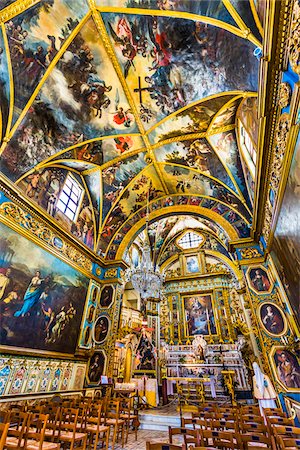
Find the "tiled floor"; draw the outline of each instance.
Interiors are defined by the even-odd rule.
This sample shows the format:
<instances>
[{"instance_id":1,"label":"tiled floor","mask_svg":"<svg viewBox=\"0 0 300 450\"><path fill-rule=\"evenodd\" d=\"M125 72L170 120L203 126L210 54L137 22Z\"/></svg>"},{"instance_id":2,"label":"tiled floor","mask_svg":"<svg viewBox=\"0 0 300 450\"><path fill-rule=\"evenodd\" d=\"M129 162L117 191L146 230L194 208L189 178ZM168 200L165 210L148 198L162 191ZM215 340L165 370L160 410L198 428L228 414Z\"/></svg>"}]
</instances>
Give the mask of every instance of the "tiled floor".
<instances>
[{"instance_id":1,"label":"tiled floor","mask_svg":"<svg viewBox=\"0 0 300 450\"><path fill-rule=\"evenodd\" d=\"M125 450L145 450L147 441L154 442L168 442L168 433L161 431L139 430L138 433L138 438L135 442L135 434L130 432L128 439L128 443L124 447ZM115 450L120 450L123 448L119 444L115 446ZM179 443L178 441L174 438L174 443Z\"/></svg>"}]
</instances>

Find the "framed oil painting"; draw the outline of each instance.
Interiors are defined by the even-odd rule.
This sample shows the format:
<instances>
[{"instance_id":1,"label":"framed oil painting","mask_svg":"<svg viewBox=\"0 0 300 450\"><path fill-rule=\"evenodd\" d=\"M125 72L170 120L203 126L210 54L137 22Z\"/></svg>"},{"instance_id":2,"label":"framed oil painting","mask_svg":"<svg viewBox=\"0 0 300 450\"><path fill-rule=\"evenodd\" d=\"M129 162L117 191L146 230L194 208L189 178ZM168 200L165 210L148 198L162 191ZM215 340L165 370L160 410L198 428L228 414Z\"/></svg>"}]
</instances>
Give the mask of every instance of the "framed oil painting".
<instances>
[{"instance_id":1,"label":"framed oil painting","mask_svg":"<svg viewBox=\"0 0 300 450\"><path fill-rule=\"evenodd\" d=\"M299 359L297 355L284 347L278 347L272 349L270 356L271 360L271 364L276 378L279 383L283 386L285 390L290 391L299 391L300 387L300 370Z\"/></svg>"},{"instance_id":2,"label":"framed oil painting","mask_svg":"<svg viewBox=\"0 0 300 450\"><path fill-rule=\"evenodd\" d=\"M101 377L105 371L106 361L106 357L103 351L96 351L90 359L87 374L87 379L89 384L99 384Z\"/></svg>"},{"instance_id":3,"label":"framed oil painting","mask_svg":"<svg viewBox=\"0 0 300 450\"><path fill-rule=\"evenodd\" d=\"M247 278L250 286L252 290L259 294L266 294L271 292L273 288L273 283L269 276L269 275L266 269L262 266L258 266L253 268L249 268L247 272Z\"/></svg>"},{"instance_id":4,"label":"framed oil painting","mask_svg":"<svg viewBox=\"0 0 300 450\"><path fill-rule=\"evenodd\" d=\"M198 335L213 335L217 334L215 315L213 305L212 294L203 294L197 293L190 295L182 296L183 307L184 315L185 320L184 321L185 337L192 337Z\"/></svg>"},{"instance_id":5,"label":"framed oil painting","mask_svg":"<svg viewBox=\"0 0 300 450\"><path fill-rule=\"evenodd\" d=\"M84 275L28 239L1 223L0 224L0 320L1 326L0 345L18 348L25 348L51 352L71 354L75 352L84 307L87 294L89 279Z\"/></svg>"},{"instance_id":6,"label":"framed oil painting","mask_svg":"<svg viewBox=\"0 0 300 450\"><path fill-rule=\"evenodd\" d=\"M96 302L99 290L98 287L94 286L93 285L91 296L91 300L94 304Z\"/></svg>"},{"instance_id":7,"label":"framed oil painting","mask_svg":"<svg viewBox=\"0 0 300 450\"><path fill-rule=\"evenodd\" d=\"M285 334L287 330L287 320L283 312L280 307L279 307L273 303L269 302L263 302L259 307L258 314L260 322L264 330L270 335L275 337L279 337Z\"/></svg>"},{"instance_id":8,"label":"framed oil painting","mask_svg":"<svg viewBox=\"0 0 300 450\"><path fill-rule=\"evenodd\" d=\"M110 285L106 286L104 286L101 292L100 301L100 303L101 307L105 308L110 307L113 301L114 290L112 286Z\"/></svg>"},{"instance_id":9,"label":"framed oil painting","mask_svg":"<svg viewBox=\"0 0 300 450\"><path fill-rule=\"evenodd\" d=\"M97 319L94 325L93 334L94 341L99 344L105 341L108 335L110 327L110 322L109 318L105 315L100 315Z\"/></svg>"}]
</instances>

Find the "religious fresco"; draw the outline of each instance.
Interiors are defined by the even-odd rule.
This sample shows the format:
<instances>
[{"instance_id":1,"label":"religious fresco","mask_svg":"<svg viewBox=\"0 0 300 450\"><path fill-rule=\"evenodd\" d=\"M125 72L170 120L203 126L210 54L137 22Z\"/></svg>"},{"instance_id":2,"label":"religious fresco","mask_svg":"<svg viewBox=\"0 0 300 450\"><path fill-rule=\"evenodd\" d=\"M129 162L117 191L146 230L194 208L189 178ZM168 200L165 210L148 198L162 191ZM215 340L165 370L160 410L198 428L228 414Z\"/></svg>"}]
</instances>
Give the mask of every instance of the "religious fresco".
<instances>
[{"instance_id":1,"label":"religious fresco","mask_svg":"<svg viewBox=\"0 0 300 450\"><path fill-rule=\"evenodd\" d=\"M9 111L10 96L9 79L9 75L7 55L6 51L4 38L2 29L0 29L0 92L1 118L0 139L3 139L5 135L8 123Z\"/></svg>"},{"instance_id":2,"label":"religious fresco","mask_svg":"<svg viewBox=\"0 0 300 450\"><path fill-rule=\"evenodd\" d=\"M269 302L263 302L259 307L259 318L262 325L265 331L269 334L275 337L281 336L286 333L287 329L287 322L284 314L282 310L276 304Z\"/></svg>"},{"instance_id":3,"label":"religious fresco","mask_svg":"<svg viewBox=\"0 0 300 450\"><path fill-rule=\"evenodd\" d=\"M252 207L251 206L246 186L238 148L237 143L236 135L234 131L229 131L209 136L208 140L216 152L216 153L221 160L227 167L231 173L244 197L247 202L248 206Z\"/></svg>"},{"instance_id":4,"label":"religious fresco","mask_svg":"<svg viewBox=\"0 0 300 450\"><path fill-rule=\"evenodd\" d=\"M122 14L104 13L103 17L110 36L114 43L115 51L130 90L141 108L149 108L149 114L145 119L142 113L141 117L147 129L157 121L190 103L219 92L234 90L257 91L257 80L258 62L253 54L254 45L222 29L195 21L177 18L142 16ZM227 54L230 48L231 57L229 61ZM240 61L240 54L243 54L243 65ZM137 76L135 67L140 68Z\"/></svg>"},{"instance_id":5,"label":"religious fresco","mask_svg":"<svg viewBox=\"0 0 300 450\"><path fill-rule=\"evenodd\" d=\"M200 102L195 105L184 109L156 126L153 131L149 132L148 136L151 143L155 143L184 134L205 132L208 128L214 117L223 106L235 97L233 94L225 94L227 95L216 96Z\"/></svg>"},{"instance_id":6,"label":"religious fresco","mask_svg":"<svg viewBox=\"0 0 300 450\"><path fill-rule=\"evenodd\" d=\"M94 234L95 236L93 205L91 205L80 178L73 173L72 176L78 183L78 185L82 190L78 213L73 220L67 217L57 206L63 192L64 187L69 175L68 171L58 168L48 168L33 172L25 178L19 182L19 187L25 194L29 198L56 220L60 225L87 246L92 249L94 248Z\"/></svg>"},{"instance_id":7,"label":"religious fresco","mask_svg":"<svg viewBox=\"0 0 300 450\"><path fill-rule=\"evenodd\" d=\"M145 153L140 153L119 162L102 170L103 190L104 195L103 202L103 220L115 202L128 184L145 168L147 164L145 160ZM136 182L132 188L132 191L138 191L141 186L143 186L143 182L138 181L142 178L137 177ZM123 196L129 195L129 190L128 193L124 192ZM145 175L143 179L145 179Z\"/></svg>"},{"instance_id":8,"label":"religious fresco","mask_svg":"<svg viewBox=\"0 0 300 450\"><path fill-rule=\"evenodd\" d=\"M217 0L213 2L208 2L205 0L199 0L196 2L193 0L103 0L105 1L96 0L96 2L100 7L106 6L135 8L148 9L155 9L188 12L194 14L213 18L227 23L236 27L236 23L226 8L220 0Z\"/></svg>"},{"instance_id":9,"label":"religious fresco","mask_svg":"<svg viewBox=\"0 0 300 450\"><path fill-rule=\"evenodd\" d=\"M15 100L14 109L14 122L24 107L56 55L69 36L79 23L79 22L88 11L87 5L84 6L79 0L43 0L12 19L5 25L11 57L14 82L14 96Z\"/></svg>"},{"instance_id":10,"label":"religious fresco","mask_svg":"<svg viewBox=\"0 0 300 450\"><path fill-rule=\"evenodd\" d=\"M218 179L225 184L231 189L238 193L236 187L232 181L222 163L211 146L206 139L202 138L187 140L165 145L155 150L155 155L158 162L164 162L172 164L178 164L182 166L190 167L199 171L205 175L208 175Z\"/></svg>"},{"instance_id":11,"label":"religious fresco","mask_svg":"<svg viewBox=\"0 0 300 450\"><path fill-rule=\"evenodd\" d=\"M212 297L210 294L193 294L195 295L182 296L184 314L185 320L184 324L186 337L191 337L197 335L208 335L217 333L216 327L215 314L213 310Z\"/></svg>"},{"instance_id":12,"label":"religious fresco","mask_svg":"<svg viewBox=\"0 0 300 450\"><path fill-rule=\"evenodd\" d=\"M282 275L283 282L298 322L300 325L300 304L299 300L300 284L300 212L298 206L300 199L300 134L296 144L288 178L281 207L275 232L275 241L273 248L275 255L275 259L279 273Z\"/></svg>"},{"instance_id":13,"label":"religious fresco","mask_svg":"<svg viewBox=\"0 0 300 450\"><path fill-rule=\"evenodd\" d=\"M246 97L241 103L237 115L238 119L240 119L243 125L252 139L253 144L257 147L258 143L258 133L259 125L257 105L257 97Z\"/></svg>"},{"instance_id":14,"label":"religious fresco","mask_svg":"<svg viewBox=\"0 0 300 450\"><path fill-rule=\"evenodd\" d=\"M195 194L215 198L223 202L236 209L247 218L249 218L249 214L239 199L223 185L197 172L197 171L188 169L181 166L176 166L168 163L161 165L164 177L164 180L167 185L169 192L174 194L178 193L187 194Z\"/></svg>"},{"instance_id":15,"label":"religious fresco","mask_svg":"<svg viewBox=\"0 0 300 450\"><path fill-rule=\"evenodd\" d=\"M56 65L52 70L27 114L3 154L2 170L11 178L15 179L14 161L18 161L18 170L23 172L62 149L83 141L101 136L105 129L105 134L117 134L136 130L134 117L130 111L124 92L110 61L106 57L106 52L99 41L98 32L94 23L91 18L81 29Z\"/></svg>"},{"instance_id":16,"label":"religious fresco","mask_svg":"<svg viewBox=\"0 0 300 450\"><path fill-rule=\"evenodd\" d=\"M0 337L0 344L6 346L21 347L65 353L74 353L76 346L87 291L88 279L77 271L9 228L0 223L1 238L0 255L0 275L1 321L2 331Z\"/></svg>"},{"instance_id":17,"label":"religious fresco","mask_svg":"<svg viewBox=\"0 0 300 450\"><path fill-rule=\"evenodd\" d=\"M209 133L213 133L217 131L219 128L235 124L235 119L237 110L241 102L241 98L236 99L236 100L229 102L226 106L221 109L213 119L209 127Z\"/></svg>"},{"instance_id":18,"label":"religious fresco","mask_svg":"<svg viewBox=\"0 0 300 450\"><path fill-rule=\"evenodd\" d=\"M267 0L253 0L257 13L259 19L262 26L264 25L266 12L267 6Z\"/></svg>"},{"instance_id":19,"label":"religious fresco","mask_svg":"<svg viewBox=\"0 0 300 450\"><path fill-rule=\"evenodd\" d=\"M250 4L251 0L230 0L231 4L233 5L240 17L248 28L249 28L258 41L262 41L262 37L256 23L252 13L251 6Z\"/></svg>"}]
</instances>

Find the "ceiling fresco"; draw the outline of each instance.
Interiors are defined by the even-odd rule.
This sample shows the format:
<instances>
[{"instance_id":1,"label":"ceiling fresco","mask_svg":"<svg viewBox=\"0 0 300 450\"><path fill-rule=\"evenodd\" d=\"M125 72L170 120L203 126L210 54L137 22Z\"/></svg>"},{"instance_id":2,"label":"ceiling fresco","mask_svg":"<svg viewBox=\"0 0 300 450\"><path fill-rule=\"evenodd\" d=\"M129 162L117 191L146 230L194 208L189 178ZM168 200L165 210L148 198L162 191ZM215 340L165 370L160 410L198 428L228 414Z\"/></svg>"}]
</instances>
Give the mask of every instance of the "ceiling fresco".
<instances>
[{"instance_id":1,"label":"ceiling fresco","mask_svg":"<svg viewBox=\"0 0 300 450\"><path fill-rule=\"evenodd\" d=\"M252 217L252 192L248 192L248 173L242 164L237 141L237 117L249 128L255 123L259 62L253 53L261 44L263 2L238 0L209 1L179 0L38 0L29 8L23 2L0 1L0 86L0 171L10 182L15 184L32 203L90 249L110 259L116 258L119 244L129 231L144 220L148 196L151 214L159 214L172 207L182 210L185 206L210 223L212 215L228 241L249 236ZM73 224L56 207L69 173L84 192ZM258 132L254 127L254 140Z\"/></svg>"}]
</instances>

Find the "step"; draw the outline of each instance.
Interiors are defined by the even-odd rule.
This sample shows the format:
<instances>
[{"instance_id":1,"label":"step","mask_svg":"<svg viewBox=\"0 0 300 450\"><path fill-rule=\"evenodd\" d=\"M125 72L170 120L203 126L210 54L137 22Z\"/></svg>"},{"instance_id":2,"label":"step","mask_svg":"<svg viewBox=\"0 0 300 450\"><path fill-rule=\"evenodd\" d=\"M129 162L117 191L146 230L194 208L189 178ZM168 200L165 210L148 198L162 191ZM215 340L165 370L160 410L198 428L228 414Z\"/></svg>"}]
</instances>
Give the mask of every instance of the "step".
<instances>
[{"instance_id":1,"label":"step","mask_svg":"<svg viewBox=\"0 0 300 450\"><path fill-rule=\"evenodd\" d=\"M179 415L165 415L167 414L162 415L147 413L140 413L139 415L140 425L140 429L146 430L167 431L169 426L174 427L180 427L180 419Z\"/></svg>"}]
</instances>

